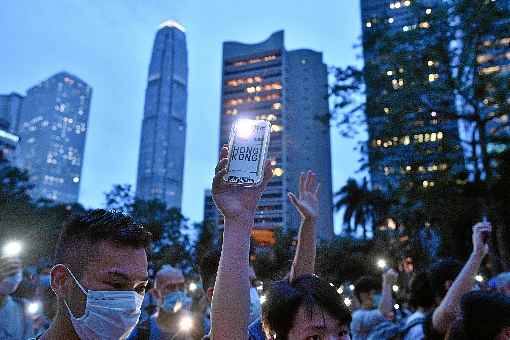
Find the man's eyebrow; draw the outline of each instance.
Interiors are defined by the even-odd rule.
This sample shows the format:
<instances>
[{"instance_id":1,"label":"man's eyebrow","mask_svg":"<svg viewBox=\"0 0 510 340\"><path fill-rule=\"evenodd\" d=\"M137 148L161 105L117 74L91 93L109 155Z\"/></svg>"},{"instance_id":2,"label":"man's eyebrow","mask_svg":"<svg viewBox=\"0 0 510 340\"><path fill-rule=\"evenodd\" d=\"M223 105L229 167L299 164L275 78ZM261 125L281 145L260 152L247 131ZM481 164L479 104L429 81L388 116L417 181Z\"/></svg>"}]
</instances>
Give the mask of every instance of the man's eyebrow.
<instances>
[{"instance_id":1,"label":"man's eyebrow","mask_svg":"<svg viewBox=\"0 0 510 340\"><path fill-rule=\"evenodd\" d=\"M124 273L117 271L110 271L106 273L114 278L119 279L126 281L130 281L132 280L129 276ZM136 280L145 282L149 280L148 276L144 276L143 278L139 279Z\"/></svg>"}]
</instances>

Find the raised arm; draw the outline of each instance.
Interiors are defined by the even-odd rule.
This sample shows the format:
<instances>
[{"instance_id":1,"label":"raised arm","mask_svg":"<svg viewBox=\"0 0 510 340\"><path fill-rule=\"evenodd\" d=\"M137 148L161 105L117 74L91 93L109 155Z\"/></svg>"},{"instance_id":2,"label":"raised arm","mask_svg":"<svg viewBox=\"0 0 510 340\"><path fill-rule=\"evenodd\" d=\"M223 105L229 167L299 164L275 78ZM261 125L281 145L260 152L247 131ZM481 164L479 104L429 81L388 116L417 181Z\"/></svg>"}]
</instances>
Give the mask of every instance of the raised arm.
<instances>
[{"instance_id":1,"label":"raised arm","mask_svg":"<svg viewBox=\"0 0 510 340\"><path fill-rule=\"evenodd\" d=\"M316 223L319 212L319 201L318 196L320 184L318 184L316 174L309 170L306 175L302 173L300 176L299 187L299 196L297 197L292 193L287 194L289 199L301 216L301 222L299 230L297 247L290 273L290 282L301 276L307 274L312 274L315 272L316 244Z\"/></svg>"},{"instance_id":2,"label":"raised arm","mask_svg":"<svg viewBox=\"0 0 510 340\"><path fill-rule=\"evenodd\" d=\"M473 250L468 260L448 291L445 297L433 313L432 322L434 329L443 334L447 332L449 327L460 313L460 301L463 295L471 290L474 284L474 277L478 272L483 259L488 251L488 246L484 241L484 233L491 233L491 225L485 222L476 224L473 228Z\"/></svg>"},{"instance_id":3,"label":"raised arm","mask_svg":"<svg viewBox=\"0 0 510 340\"><path fill-rule=\"evenodd\" d=\"M222 252L213 294L211 316L211 339L216 340L238 339L244 340L248 337L249 301L249 291L250 287L248 273L249 261L250 236L253 225L257 202L272 176L270 161L266 163L263 183L255 187L243 187L226 183L223 179L227 172L226 168L228 151L227 147L223 147L220 156L220 161L216 168L216 174L213 181L213 198L217 207L223 215L225 220Z\"/></svg>"},{"instance_id":4,"label":"raised arm","mask_svg":"<svg viewBox=\"0 0 510 340\"><path fill-rule=\"evenodd\" d=\"M393 310L394 303L392 293L392 289L393 285L397 282L398 274L394 269L390 269L383 273L382 293L382 297L380 303L378 307L382 315L387 318L392 314Z\"/></svg>"}]
</instances>

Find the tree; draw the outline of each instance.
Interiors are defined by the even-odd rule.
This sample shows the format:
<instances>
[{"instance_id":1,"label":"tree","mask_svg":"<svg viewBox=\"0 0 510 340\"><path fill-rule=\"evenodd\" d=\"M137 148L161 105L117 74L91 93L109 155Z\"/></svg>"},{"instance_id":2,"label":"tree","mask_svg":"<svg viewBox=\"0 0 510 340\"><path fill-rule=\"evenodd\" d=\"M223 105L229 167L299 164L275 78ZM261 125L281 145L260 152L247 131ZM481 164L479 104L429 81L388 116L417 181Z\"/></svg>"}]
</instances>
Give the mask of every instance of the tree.
<instances>
[{"instance_id":1,"label":"tree","mask_svg":"<svg viewBox=\"0 0 510 340\"><path fill-rule=\"evenodd\" d=\"M361 186L355 179L349 178L347 182L334 196L338 198L334 206L337 211L344 209L343 220L343 224L346 228L346 231L351 234L355 232L360 226L363 233L363 238L367 240L368 227L371 223L373 225L382 220L386 215L390 204L387 198L378 190L370 190L367 179L363 178Z\"/></svg>"},{"instance_id":2,"label":"tree","mask_svg":"<svg viewBox=\"0 0 510 340\"><path fill-rule=\"evenodd\" d=\"M365 64L362 69L352 66L331 70L335 80L329 90L335 105L330 117L345 135L355 134L372 119L371 129L377 129L376 121L384 121L385 136L398 136L409 128L410 124L421 121L440 121L454 129L459 125L463 128L462 143L465 148L468 174L458 172L440 179L442 189L437 185L433 188L409 187L400 182L386 195L395 199L391 214L399 216L399 222L412 229L428 221L435 219L449 238L453 230L459 235L468 233L472 224L488 212L494 221L499 220L494 193L498 180L495 176L497 164L501 161L496 151L510 145L510 122L508 118L510 85L505 57L510 45L509 27L510 7L501 1L455 0L439 2L431 9L426 1L412 1L413 24L403 27L392 25L387 18L379 18L365 32L364 41ZM503 225L496 223L498 254L503 254L510 239L506 238ZM456 146L446 146L444 155L454 154ZM369 152L369 157L375 159L379 156L376 152ZM418 147L413 152L426 152ZM415 174L405 174L407 180ZM419 173L414 181L419 183ZM374 130L369 130L368 135L374 134Z\"/></svg>"}]
</instances>

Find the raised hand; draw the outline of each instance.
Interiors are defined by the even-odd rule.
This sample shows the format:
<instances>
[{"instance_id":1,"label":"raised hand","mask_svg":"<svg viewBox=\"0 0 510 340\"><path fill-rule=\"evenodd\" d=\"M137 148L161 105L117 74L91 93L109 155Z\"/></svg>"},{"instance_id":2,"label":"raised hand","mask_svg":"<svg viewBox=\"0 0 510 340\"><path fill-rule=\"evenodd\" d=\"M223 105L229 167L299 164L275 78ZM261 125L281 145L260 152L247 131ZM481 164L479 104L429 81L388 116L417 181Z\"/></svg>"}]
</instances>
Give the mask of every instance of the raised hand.
<instances>
[{"instance_id":1,"label":"raised hand","mask_svg":"<svg viewBox=\"0 0 510 340\"><path fill-rule=\"evenodd\" d=\"M489 246L486 240L488 235L490 235L492 228L491 224L487 222L480 222L473 226L473 232L472 236L473 244L473 251L474 253L483 257L487 254L489 250Z\"/></svg>"},{"instance_id":2,"label":"raised hand","mask_svg":"<svg viewBox=\"0 0 510 340\"><path fill-rule=\"evenodd\" d=\"M272 169L270 161L266 160L264 171L264 176L263 180L259 185L248 187L233 184L225 182L223 178L227 174L228 152L228 146L223 146L220 155L220 160L216 168L216 173L212 185L212 191L214 202L225 218L235 219L254 218L257 202L260 198L268 183L272 177Z\"/></svg>"},{"instance_id":3,"label":"raised hand","mask_svg":"<svg viewBox=\"0 0 510 340\"><path fill-rule=\"evenodd\" d=\"M288 197L290 201L295 207L298 211L303 219L317 220L319 212L319 200L318 195L320 187L320 184L318 183L316 174L309 169L306 175L302 172L300 176L299 187L299 195L297 198L294 193L289 192Z\"/></svg>"}]
</instances>

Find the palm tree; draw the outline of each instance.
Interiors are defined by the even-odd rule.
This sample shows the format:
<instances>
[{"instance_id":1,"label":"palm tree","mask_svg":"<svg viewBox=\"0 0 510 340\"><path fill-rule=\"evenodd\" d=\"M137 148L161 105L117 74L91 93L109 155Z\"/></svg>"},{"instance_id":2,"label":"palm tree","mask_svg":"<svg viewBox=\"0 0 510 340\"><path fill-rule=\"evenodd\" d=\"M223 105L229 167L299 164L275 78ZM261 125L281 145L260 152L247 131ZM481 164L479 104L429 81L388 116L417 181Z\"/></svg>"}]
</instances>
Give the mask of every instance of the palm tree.
<instances>
[{"instance_id":1,"label":"palm tree","mask_svg":"<svg viewBox=\"0 0 510 340\"><path fill-rule=\"evenodd\" d=\"M377 218L383 217L386 213L389 207L389 202L379 190L370 190L367 179L363 178L361 185L354 178L349 178L347 182L334 196L338 198L334 205L336 212L344 208L343 223L348 233L353 233L360 226L363 232L363 238L366 239L367 237L368 226L370 222L375 223Z\"/></svg>"}]
</instances>

